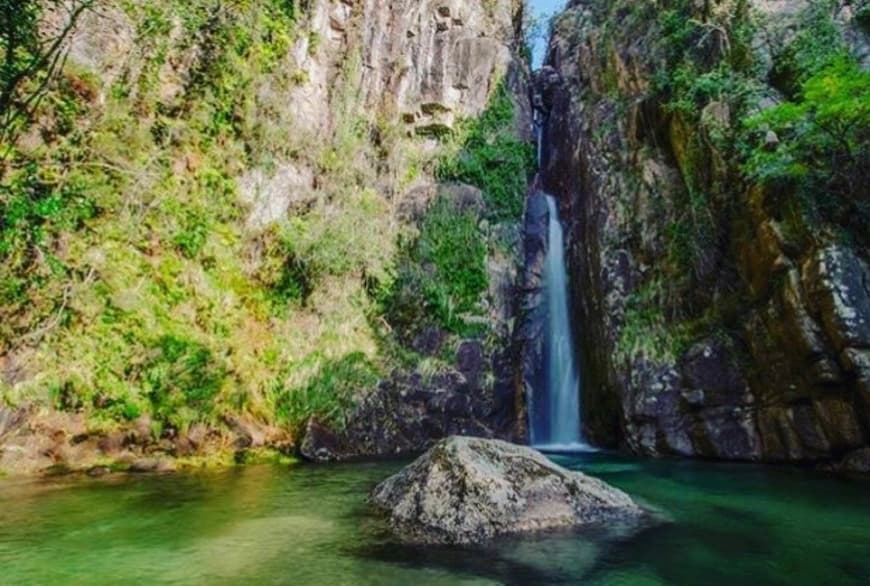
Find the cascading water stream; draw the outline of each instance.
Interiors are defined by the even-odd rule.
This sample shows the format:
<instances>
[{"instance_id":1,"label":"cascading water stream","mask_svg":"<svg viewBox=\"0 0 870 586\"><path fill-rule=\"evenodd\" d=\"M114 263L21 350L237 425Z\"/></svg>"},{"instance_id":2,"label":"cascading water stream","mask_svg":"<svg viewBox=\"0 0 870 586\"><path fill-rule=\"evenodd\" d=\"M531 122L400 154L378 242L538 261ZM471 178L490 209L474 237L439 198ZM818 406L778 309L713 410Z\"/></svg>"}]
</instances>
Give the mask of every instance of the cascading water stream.
<instances>
[{"instance_id":1,"label":"cascading water stream","mask_svg":"<svg viewBox=\"0 0 870 586\"><path fill-rule=\"evenodd\" d=\"M588 451L592 449L583 440L580 415L580 389L581 381L577 361L571 317L568 282L565 260L565 241L556 201L552 196L546 195L548 210L548 242L543 273L544 300L546 313L543 331L544 341L543 388L535 389L529 405L533 415L530 428L532 444L541 450L550 451ZM534 114L534 123L537 142L537 156L539 169L541 166L543 147L543 115L537 109Z\"/></svg>"},{"instance_id":2,"label":"cascading water stream","mask_svg":"<svg viewBox=\"0 0 870 586\"><path fill-rule=\"evenodd\" d=\"M543 332L544 338L544 388L535 390L539 401L533 401L533 408L546 410L547 417L535 419L545 422L532 430L532 444L543 450L572 451L590 449L583 441L580 417L580 378L573 335L564 252L565 248L563 228L559 220L558 209L555 199L548 195L547 200L549 212L548 245L543 274L546 316Z\"/></svg>"}]
</instances>

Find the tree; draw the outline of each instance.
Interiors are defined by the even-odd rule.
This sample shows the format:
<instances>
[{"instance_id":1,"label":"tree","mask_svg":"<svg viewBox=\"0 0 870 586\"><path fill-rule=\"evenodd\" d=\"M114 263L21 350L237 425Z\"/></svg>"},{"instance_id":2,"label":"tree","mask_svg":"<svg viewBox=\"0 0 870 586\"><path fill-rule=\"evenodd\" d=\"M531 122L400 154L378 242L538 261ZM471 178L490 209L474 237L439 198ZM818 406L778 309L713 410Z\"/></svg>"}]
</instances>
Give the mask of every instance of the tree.
<instances>
[{"instance_id":1,"label":"tree","mask_svg":"<svg viewBox=\"0 0 870 586\"><path fill-rule=\"evenodd\" d=\"M802 85L800 94L795 100L785 101L748 121L749 130L761 135L769 129L777 134L777 141L766 148L763 144L756 146L747 162L750 175L766 184L792 184L813 198L818 206L829 211L836 221L863 222L870 207L870 98L870 72L865 71L849 57L843 57L835 60L807 79Z\"/></svg>"},{"instance_id":2,"label":"tree","mask_svg":"<svg viewBox=\"0 0 870 586\"><path fill-rule=\"evenodd\" d=\"M63 67L68 53L67 40L74 31L83 14L93 6L95 0L0 0L0 138L7 140L14 136L22 121L31 116L49 87L51 81ZM47 23L45 17L49 14L53 15L52 24Z\"/></svg>"}]
</instances>

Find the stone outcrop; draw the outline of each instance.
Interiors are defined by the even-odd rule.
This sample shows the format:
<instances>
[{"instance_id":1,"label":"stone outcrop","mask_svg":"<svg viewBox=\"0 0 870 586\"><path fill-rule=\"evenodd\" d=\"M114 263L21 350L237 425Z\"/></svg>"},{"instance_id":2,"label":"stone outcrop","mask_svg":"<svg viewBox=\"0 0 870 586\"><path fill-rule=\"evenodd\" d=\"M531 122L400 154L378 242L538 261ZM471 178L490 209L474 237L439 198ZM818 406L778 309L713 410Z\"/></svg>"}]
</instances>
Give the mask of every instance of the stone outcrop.
<instances>
[{"instance_id":1,"label":"stone outcrop","mask_svg":"<svg viewBox=\"0 0 870 586\"><path fill-rule=\"evenodd\" d=\"M602 445L624 443L638 453L746 460L805 462L836 462L851 452L858 468L860 449L870 443L870 403L868 399L868 326L870 322L870 277L866 246L834 238L835 228L808 240L787 229L795 220L783 216L782 195L745 182L733 157L720 150L721 138L740 124L728 103L709 101L694 123L658 101L654 79L662 70L667 48L653 8L587 0L573 2L554 24L547 67L537 75L535 102L546 112L543 188L559 196L567 225L577 322L583 324L587 435ZM766 16L753 42L754 58L769 72L759 78L774 80L775 50L795 36L797 17L806 2L758 2L750 6ZM661 271L673 258L673 247L699 193L711 228L685 252L692 262L680 280ZM709 33L695 48L699 59L713 59L723 50L715 24L720 16L738 14L736 2L694 3L698 22L709 22ZM859 59L866 59L867 34L852 23L850 2L843 2L834 19ZM781 95L772 84L760 105L774 103Z\"/></svg>"},{"instance_id":2,"label":"stone outcrop","mask_svg":"<svg viewBox=\"0 0 870 586\"><path fill-rule=\"evenodd\" d=\"M495 440L460 437L452 437L440 442L411 465L375 488L370 498L371 503L387 514L392 528L400 538L413 543L478 543L500 536L532 533L550 530L582 528L616 522L638 523L647 515L629 496L597 479L561 468L534 450Z\"/></svg>"},{"instance_id":3,"label":"stone outcrop","mask_svg":"<svg viewBox=\"0 0 870 586\"><path fill-rule=\"evenodd\" d=\"M298 29L307 34L297 34L283 68L297 73L290 87L280 89L267 79L252 88L263 108L274 112L273 125L291 130L295 136L325 137L355 111L383 113L387 120L401 120L410 133L439 134L452 128L457 120L478 115L485 109L496 85L504 80L518 97L517 131L528 137L532 112L527 97L527 68L521 56L523 4L518 0L473 1L441 0L403 0L391 3L369 0L357 3L335 0L312 0L300 8ZM135 25L118 6L110 1L98 11L87 15L70 42L70 60L100 74L107 89L121 75L132 83L141 73L145 46L137 47ZM312 199L314 161L298 160L278 160L268 169L253 168L238 179L240 198L252 207L248 224L255 229L287 215L292 206ZM164 66L159 75L159 94L168 107L181 98L204 56L200 39L187 37L181 21L173 23Z\"/></svg>"},{"instance_id":4,"label":"stone outcrop","mask_svg":"<svg viewBox=\"0 0 870 586\"><path fill-rule=\"evenodd\" d=\"M512 397L505 403L499 403L492 393L482 389L480 376L490 367L484 363L483 349L479 342L467 341L459 348L457 368L426 377L419 373L406 374L396 373L363 399L357 407L348 414L345 426L339 430L334 430L314 420L310 421L299 449L300 455L310 461L322 463L376 457L416 454L428 448L438 440L451 435L468 435L487 438L512 436L515 420L512 413Z\"/></svg>"},{"instance_id":5,"label":"stone outcrop","mask_svg":"<svg viewBox=\"0 0 870 586\"><path fill-rule=\"evenodd\" d=\"M545 382L544 363L544 322L547 314L544 305L543 274L548 245L549 211L545 195L537 190L533 189L527 198L524 225L524 262L519 284L519 302L517 323L514 335L514 341L520 362L518 366L519 389L525 398L532 397L533 389L540 388ZM530 414L526 408L522 420L529 423ZM529 430L524 427L521 431L524 438L528 439Z\"/></svg>"},{"instance_id":6,"label":"stone outcrop","mask_svg":"<svg viewBox=\"0 0 870 586\"><path fill-rule=\"evenodd\" d=\"M485 297L488 311L482 318L487 320L492 340L483 340L470 338L456 342L452 363L443 365L434 373L395 371L374 389L362 395L354 408L345 415L343 425L331 428L315 420L310 421L298 447L299 454L307 460L315 462L336 462L371 457L395 456L419 453L446 436L462 435L522 441L525 437L525 414L524 395L516 384L516 350L512 336L515 326L517 292L519 241L503 233L502 242L514 241L508 254L490 255L487 261L489 289ZM431 357L444 356L450 335L436 326L422 328L407 343L408 347L423 356ZM431 187L431 192L450 199L461 208L482 213L485 205L479 190L465 184L444 184ZM410 217L421 217L432 196L428 195L420 201L405 199L410 206L402 212Z\"/></svg>"}]
</instances>

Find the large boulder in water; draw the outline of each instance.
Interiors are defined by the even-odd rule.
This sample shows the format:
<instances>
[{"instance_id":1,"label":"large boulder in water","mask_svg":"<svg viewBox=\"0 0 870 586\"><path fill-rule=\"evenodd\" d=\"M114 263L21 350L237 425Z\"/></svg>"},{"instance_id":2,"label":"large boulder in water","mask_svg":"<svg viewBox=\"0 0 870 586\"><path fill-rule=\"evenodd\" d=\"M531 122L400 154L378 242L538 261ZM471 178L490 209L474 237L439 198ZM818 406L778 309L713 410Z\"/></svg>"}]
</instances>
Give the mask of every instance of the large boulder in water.
<instances>
[{"instance_id":1,"label":"large boulder in water","mask_svg":"<svg viewBox=\"0 0 870 586\"><path fill-rule=\"evenodd\" d=\"M558 466L533 449L500 441L463 437L452 437L441 441L408 467L376 487L369 501L388 514L392 528L402 539L415 543L477 543L497 536L602 525L617 522L637 523L647 514L629 496L599 480Z\"/></svg>"}]
</instances>

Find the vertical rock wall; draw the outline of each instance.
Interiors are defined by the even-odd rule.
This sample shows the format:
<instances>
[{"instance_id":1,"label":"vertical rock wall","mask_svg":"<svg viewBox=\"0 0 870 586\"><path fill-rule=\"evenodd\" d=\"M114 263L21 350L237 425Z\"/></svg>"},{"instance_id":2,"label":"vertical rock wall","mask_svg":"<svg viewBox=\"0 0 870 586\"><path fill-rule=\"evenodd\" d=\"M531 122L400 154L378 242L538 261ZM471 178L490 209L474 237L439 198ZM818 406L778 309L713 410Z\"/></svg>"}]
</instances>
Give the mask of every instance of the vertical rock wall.
<instances>
[{"instance_id":1,"label":"vertical rock wall","mask_svg":"<svg viewBox=\"0 0 870 586\"><path fill-rule=\"evenodd\" d=\"M624 443L639 453L767 461L826 462L861 453L870 439L870 276L866 246L836 239L830 229L801 241L788 233L774 193L747 182L733 158L717 149L715 136L740 124L726 103L710 101L694 124L657 101L655 78L663 72L667 47L655 16L662 8L649 3L574 1L554 24L547 67L537 76L537 97L547 114L543 179L547 190L558 195L568 226L577 321L582 324L586 380L584 402L589 435L602 444ZM753 42L754 60L769 73L774 66L771 52L794 33L802 2L695 3L696 18L710 27L698 49L713 54L728 40L719 24L746 9L765 16ZM712 229L705 245L694 247L691 279L670 279L662 268L670 262L674 226L694 210L689 203L693 192L703 192ZM854 7L844 1L835 12L838 24L859 60L866 56L866 32L851 22ZM768 86L761 105L779 100L777 88Z\"/></svg>"}]
</instances>

